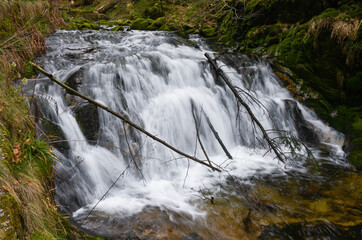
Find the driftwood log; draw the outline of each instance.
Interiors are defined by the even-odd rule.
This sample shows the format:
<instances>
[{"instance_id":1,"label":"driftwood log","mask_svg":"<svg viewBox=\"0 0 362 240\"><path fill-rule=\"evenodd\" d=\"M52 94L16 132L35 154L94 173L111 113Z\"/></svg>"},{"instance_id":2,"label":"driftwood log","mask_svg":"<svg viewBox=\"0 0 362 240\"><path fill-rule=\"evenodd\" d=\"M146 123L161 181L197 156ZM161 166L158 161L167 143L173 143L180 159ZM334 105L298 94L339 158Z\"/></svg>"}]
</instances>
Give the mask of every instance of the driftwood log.
<instances>
[{"instance_id":1,"label":"driftwood log","mask_svg":"<svg viewBox=\"0 0 362 240\"><path fill-rule=\"evenodd\" d=\"M46 76L52 81L59 85L63 88L82 98L86 100L90 103L95 105L110 113L136 129L147 136L182 156L183 156L193 161L206 166L214 171L222 172L219 168L213 166L207 162L199 159L195 157L181 151L169 144L163 140L152 134L147 131L140 126L134 123L124 116L120 115L120 114L115 112L111 109L92 99L76 91L58 80L51 74L47 72L43 69L34 63L32 62L28 62L39 71Z\"/></svg>"},{"instance_id":2,"label":"driftwood log","mask_svg":"<svg viewBox=\"0 0 362 240\"><path fill-rule=\"evenodd\" d=\"M207 53L205 53L205 56L208 60L218 77L219 76L223 80L230 89L236 98L239 103L246 109L252 120L259 128L268 144L272 150L273 150L276 155L276 156L281 162L285 163L285 162L281 154L276 147L264 128L260 122L256 117L247 103L243 100L238 92L224 72L219 68L218 67L215 60Z\"/></svg>"}]
</instances>

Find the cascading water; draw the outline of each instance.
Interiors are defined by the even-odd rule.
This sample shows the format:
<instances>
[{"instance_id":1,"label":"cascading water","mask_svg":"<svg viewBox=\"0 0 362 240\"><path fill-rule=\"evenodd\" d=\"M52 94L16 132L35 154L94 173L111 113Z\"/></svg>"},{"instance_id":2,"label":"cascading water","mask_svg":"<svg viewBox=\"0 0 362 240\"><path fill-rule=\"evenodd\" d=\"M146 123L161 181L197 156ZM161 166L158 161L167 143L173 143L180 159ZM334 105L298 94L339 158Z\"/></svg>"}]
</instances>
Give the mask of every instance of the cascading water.
<instances>
[{"instance_id":1,"label":"cascading water","mask_svg":"<svg viewBox=\"0 0 362 240\"><path fill-rule=\"evenodd\" d=\"M298 159L283 164L276 159L274 153L269 152L258 129L253 125L247 113L237 103L231 92L221 81L216 79L204 56L204 52L210 52L197 37L194 42L182 39L172 34L160 32L59 31L47 39L47 54L38 60L43 67L63 82L119 113L124 114L143 128L181 150L202 159L206 159L196 135L196 125L200 136L200 140L213 164L223 169L223 173L213 172L204 166L183 158L151 139L137 132L133 128L101 109L96 110L91 106L58 86L38 79L35 94L51 100L41 108L43 119L60 128L67 146L58 153L60 160L56 167L56 187L57 201L79 226L100 235L118 237L139 225L154 232L140 233L158 238L167 237L160 229L174 229L168 231L169 236L179 236L205 229L200 235L208 239L233 238L237 230L232 234L211 227L215 225L210 223L210 209L206 206L219 198L239 198L237 187L233 188L230 179L248 183L253 176L286 177L290 171L304 173L310 170L305 161ZM260 103L248 102L265 129L276 129L289 131L307 141L314 140L315 146L322 143L332 149L325 161L342 163L344 152L340 149L345 136L323 124L314 113L297 102L274 75L269 65L262 61L229 56L217 62L231 79L233 84L257 99ZM228 159L207 123L207 117L234 159ZM226 66L226 62L243 63L238 69ZM88 118L79 120L79 109ZM84 137L89 130L94 139ZM320 150L311 148L318 158ZM195 47L196 40L201 47Z\"/></svg>"}]
</instances>

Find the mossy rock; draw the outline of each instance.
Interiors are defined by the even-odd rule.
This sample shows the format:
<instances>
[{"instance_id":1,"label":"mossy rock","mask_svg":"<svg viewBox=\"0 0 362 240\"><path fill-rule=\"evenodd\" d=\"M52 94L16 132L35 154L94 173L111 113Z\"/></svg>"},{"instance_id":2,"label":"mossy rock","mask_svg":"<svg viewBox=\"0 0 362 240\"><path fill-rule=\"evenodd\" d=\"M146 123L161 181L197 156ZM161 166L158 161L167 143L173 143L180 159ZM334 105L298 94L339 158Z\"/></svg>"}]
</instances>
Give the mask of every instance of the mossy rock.
<instances>
[{"instance_id":1,"label":"mossy rock","mask_svg":"<svg viewBox=\"0 0 362 240\"><path fill-rule=\"evenodd\" d=\"M13 239L23 239L23 233L21 221L21 216L19 206L16 201L14 197L8 194L3 194L5 193L0 192L0 239L10 240Z\"/></svg>"},{"instance_id":2,"label":"mossy rock","mask_svg":"<svg viewBox=\"0 0 362 240\"><path fill-rule=\"evenodd\" d=\"M118 25L117 22L104 20L100 20L99 23L101 25L107 26L111 26Z\"/></svg>"},{"instance_id":3,"label":"mossy rock","mask_svg":"<svg viewBox=\"0 0 362 240\"><path fill-rule=\"evenodd\" d=\"M208 37L215 37L217 34L216 30L214 29L216 28L203 28L203 30L202 28L200 32L203 36Z\"/></svg>"},{"instance_id":4,"label":"mossy rock","mask_svg":"<svg viewBox=\"0 0 362 240\"><path fill-rule=\"evenodd\" d=\"M187 34L195 34L196 32L196 30L192 28L187 30L184 32Z\"/></svg>"},{"instance_id":5,"label":"mossy rock","mask_svg":"<svg viewBox=\"0 0 362 240\"><path fill-rule=\"evenodd\" d=\"M362 100L362 72L358 72L357 74L350 78L346 81L346 88L348 95L348 101L347 103L353 106L358 106L361 104Z\"/></svg>"},{"instance_id":6,"label":"mossy rock","mask_svg":"<svg viewBox=\"0 0 362 240\"><path fill-rule=\"evenodd\" d=\"M146 9L144 12L144 16L151 19L155 19L154 20L161 17L165 16L165 14L163 10L159 4L155 4L154 6L147 8Z\"/></svg>"},{"instance_id":7,"label":"mossy rock","mask_svg":"<svg viewBox=\"0 0 362 240\"><path fill-rule=\"evenodd\" d=\"M111 30L114 31L124 31L124 27L122 26L116 26L118 27L115 27Z\"/></svg>"},{"instance_id":8,"label":"mossy rock","mask_svg":"<svg viewBox=\"0 0 362 240\"><path fill-rule=\"evenodd\" d=\"M138 19L133 22L131 26L132 29L137 30L146 30L147 28L148 27L154 23L155 22L151 19L138 18Z\"/></svg>"},{"instance_id":9,"label":"mossy rock","mask_svg":"<svg viewBox=\"0 0 362 240\"><path fill-rule=\"evenodd\" d=\"M91 21L85 20L74 20L74 21L68 24L68 29L79 30L99 30L99 25Z\"/></svg>"},{"instance_id":10,"label":"mossy rock","mask_svg":"<svg viewBox=\"0 0 362 240\"><path fill-rule=\"evenodd\" d=\"M356 168L357 170L361 171L362 169L362 150L359 149L362 149L362 138L357 138L359 139L353 139L351 144L351 148L355 149L354 151L353 149L348 158L348 159L352 165L353 164Z\"/></svg>"},{"instance_id":11,"label":"mossy rock","mask_svg":"<svg viewBox=\"0 0 362 240\"><path fill-rule=\"evenodd\" d=\"M362 170L362 118L356 118L353 124L352 123L352 128L351 133L353 138L351 142L350 149L351 152L349 156L349 160L358 170Z\"/></svg>"},{"instance_id":12,"label":"mossy rock","mask_svg":"<svg viewBox=\"0 0 362 240\"><path fill-rule=\"evenodd\" d=\"M52 142L52 145L60 151L64 153L67 150L69 150L69 144L65 141L66 139L64 134L60 126L48 120L44 119L43 120L41 124L50 141Z\"/></svg>"},{"instance_id":13,"label":"mossy rock","mask_svg":"<svg viewBox=\"0 0 362 240\"><path fill-rule=\"evenodd\" d=\"M97 24L93 23L85 23L78 25L78 29L81 30L99 30L99 26Z\"/></svg>"},{"instance_id":14,"label":"mossy rock","mask_svg":"<svg viewBox=\"0 0 362 240\"><path fill-rule=\"evenodd\" d=\"M219 42L223 44L231 47L236 45L236 43L232 36L228 34L227 34L220 36L218 40Z\"/></svg>"},{"instance_id":15,"label":"mossy rock","mask_svg":"<svg viewBox=\"0 0 362 240\"><path fill-rule=\"evenodd\" d=\"M147 31L148 30L154 31L159 29L163 26L165 25L166 21L167 20L163 17L159 17L161 18L157 18L151 25L147 27Z\"/></svg>"},{"instance_id":16,"label":"mossy rock","mask_svg":"<svg viewBox=\"0 0 362 240\"><path fill-rule=\"evenodd\" d=\"M163 26L158 30L163 31L175 31L178 29L174 26L170 25L165 25Z\"/></svg>"},{"instance_id":17,"label":"mossy rock","mask_svg":"<svg viewBox=\"0 0 362 240\"><path fill-rule=\"evenodd\" d=\"M132 21L130 20L126 20L118 24L121 25L126 26L130 26L132 23Z\"/></svg>"}]
</instances>

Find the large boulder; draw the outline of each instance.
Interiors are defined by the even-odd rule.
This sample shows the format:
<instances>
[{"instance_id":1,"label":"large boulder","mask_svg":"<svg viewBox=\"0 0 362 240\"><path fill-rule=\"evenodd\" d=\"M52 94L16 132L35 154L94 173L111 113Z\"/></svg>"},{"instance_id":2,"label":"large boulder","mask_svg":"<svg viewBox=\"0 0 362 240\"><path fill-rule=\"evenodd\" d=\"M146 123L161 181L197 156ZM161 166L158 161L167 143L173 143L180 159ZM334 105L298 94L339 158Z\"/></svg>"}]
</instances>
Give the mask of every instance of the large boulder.
<instances>
[{"instance_id":1,"label":"large boulder","mask_svg":"<svg viewBox=\"0 0 362 240\"><path fill-rule=\"evenodd\" d=\"M85 104L81 104L75 107L74 110L75 116L83 133L87 140L89 140L91 144L96 144L96 142L98 138L99 129L100 127L98 110L96 106L92 104L86 103Z\"/></svg>"}]
</instances>

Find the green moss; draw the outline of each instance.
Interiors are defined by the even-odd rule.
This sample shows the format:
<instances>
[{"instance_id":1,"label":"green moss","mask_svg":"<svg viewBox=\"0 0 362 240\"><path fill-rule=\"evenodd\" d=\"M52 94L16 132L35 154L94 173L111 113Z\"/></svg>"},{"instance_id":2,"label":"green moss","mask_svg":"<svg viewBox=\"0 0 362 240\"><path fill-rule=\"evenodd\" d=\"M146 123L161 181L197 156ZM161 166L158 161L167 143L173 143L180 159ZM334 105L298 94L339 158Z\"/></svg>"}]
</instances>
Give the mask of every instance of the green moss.
<instances>
[{"instance_id":1,"label":"green moss","mask_svg":"<svg viewBox=\"0 0 362 240\"><path fill-rule=\"evenodd\" d=\"M99 25L96 23L92 21L79 19L76 19L72 21L68 24L68 29L79 30L99 30Z\"/></svg>"},{"instance_id":2,"label":"green moss","mask_svg":"<svg viewBox=\"0 0 362 240\"><path fill-rule=\"evenodd\" d=\"M111 30L114 31L124 31L124 27L122 26L116 26L118 27L115 27Z\"/></svg>"},{"instance_id":3,"label":"green moss","mask_svg":"<svg viewBox=\"0 0 362 240\"><path fill-rule=\"evenodd\" d=\"M0 239L8 240L15 239L21 239L24 237L22 229L20 209L14 197L8 194L2 195L1 196L1 191L0 194Z\"/></svg>"},{"instance_id":4,"label":"green moss","mask_svg":"<svg viewBox=\"0 0 362 240\"><path fill-rule=\"evenodd\" d=\"M25 67L24 77L26 78L30 78L34 76L35 74L36 76L36 71L34 67L28 62L30 61L27 61Z\"/></svg>"},{"instance_id":5,"label":"green moss","mask_svg":"<svg viewBox=\"0 0 362 240\"><path fill-rule=\"evenodd\" d=\"M151 7L146 8L144 12L144 17L148 18L155 19L165 16L165 14L160 4L158 3L157 3Z\"/></svg>"},{"instance_id":6,"label":"green moss","mask_svg":"<svg viewBox=\"0 0 362 240\"><path fill-rule=\"evenodd\" d=\"M355 120L352 125L351 134L354 138L351 142L351 144L350 148L351 152L349 156L349 160L358 170L362 170L362 114L360 114Z\"/></svg>"},{"instance_id":7,"label":"green moss","mask_svg":"<svg viewBox=\"0 0 362 240\"><path fill-rule=\"evenodd\" d=\"M168 26L164 25L166 26L162 26L162 27L158 29L161 31L173 31L174 29L172 27Z\"/></svg>"},{"instance_id":8,"label":"green moss","mask_svg":"<svg viewBox=\"0 0 362 240\"><path fill-rule=\"evenodd\" d=\"M151 30L152 31L160 29L161 27L165 25L166 21L167 20L163 17L159 17L161 18L157 18L152 24L147 27L147 30Z\"/></svg>"},{"instance_id":9,"label":"green moss","mask_svg":"<svg viewBox=\"0 0 362 240\"><path fill-rule=\"evenodd\" d=\"M357 169L358 170L362 170L362 150L359 149L362 149L362 138L357 138L359 139L354 139L351 144L351 147L356 150L353 150L350 154L348 159Z\"/></svg>"},{"instance_id":10,"label":"green moss","mask_svg":"<svg viewBox=\"0 0 362 240\"><path fill-rule=\"evenodd\" d=\"M131 26L132 29L137 30L146 30L148 26L153 25L151 24L155 22L151 19L138 18L138 19L133 22Z\"/></svg>"},{"instance_id":11,"label":"green moss","mask_svg":"<svg viewBox=\"0 0 362 240\"><path fill-rule=\"evenodd\" d=\"M215 28L204 28L203 30L202 28L200 32L203 36L208 37L213 37L217 35L217 32L216 32Z\"/></svg>"}]
</instances>

